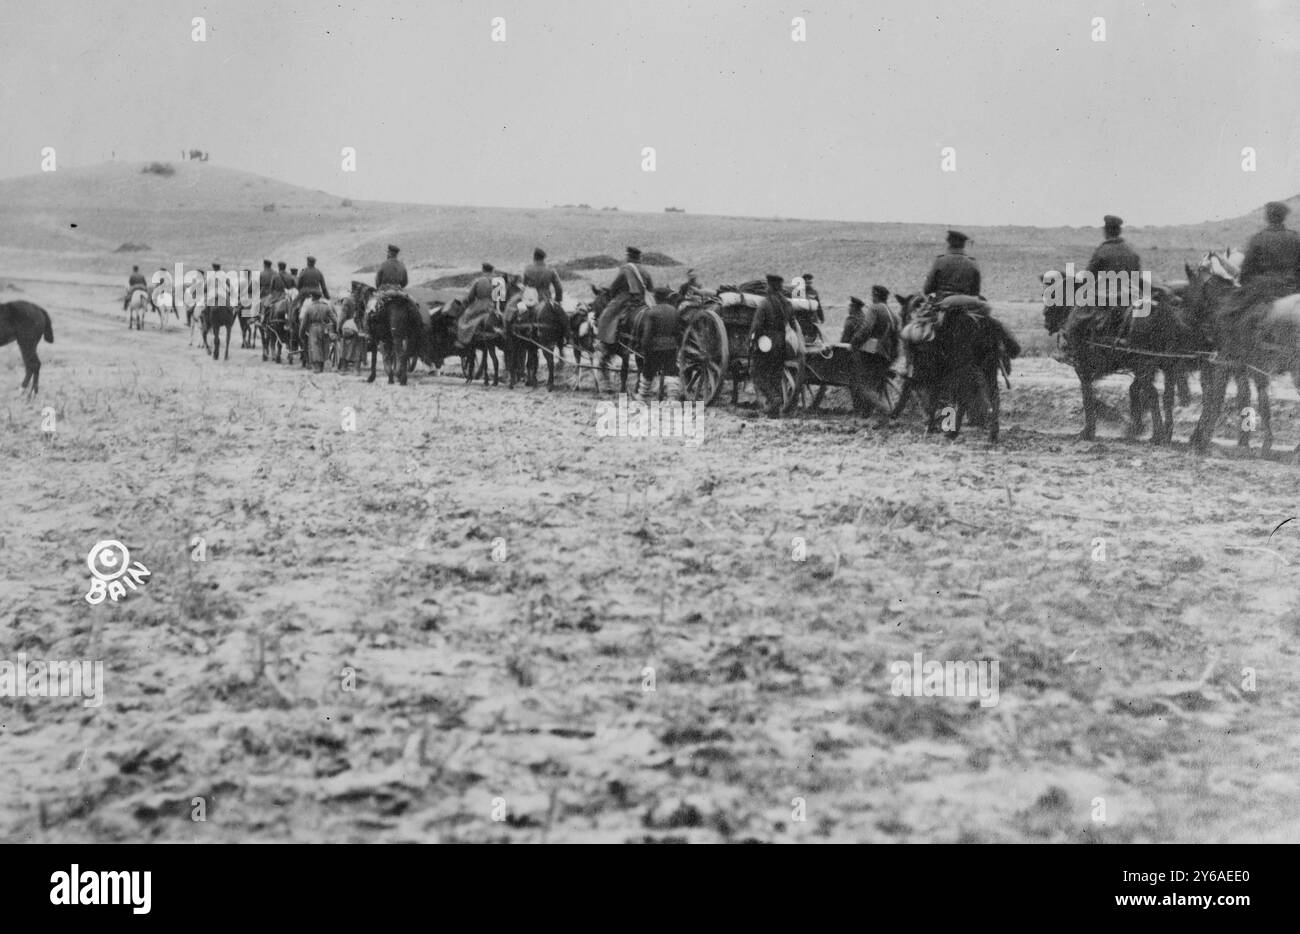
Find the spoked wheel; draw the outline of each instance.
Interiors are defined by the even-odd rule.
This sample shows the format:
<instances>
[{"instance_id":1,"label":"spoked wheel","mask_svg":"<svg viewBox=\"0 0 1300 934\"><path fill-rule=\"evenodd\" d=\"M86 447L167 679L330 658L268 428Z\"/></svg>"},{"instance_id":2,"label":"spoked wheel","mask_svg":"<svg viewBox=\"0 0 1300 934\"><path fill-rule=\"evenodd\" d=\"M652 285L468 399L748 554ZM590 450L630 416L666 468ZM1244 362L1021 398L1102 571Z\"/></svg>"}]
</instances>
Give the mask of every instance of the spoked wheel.
<instances>
[{"instance_id":1,"label":"spoked wheel","mask_svg":"<svg viewBox=\"0 0 1300 934\"><path fill-rule=\"evenodd\" d=\"M684 400L702 403L706 406L712 405L721 393L729 365L729 347L725 327L720 317L711 309L706 308L696 312L687 325L678 351L677 360Z\"/></svg>"},{"instance_id":2,"label":"spoked wheel","mask_svg":"<svg viewBox=\"0 0 1300 934\"><path fill-rule=\"evenodd\" d=\"M786 351L783 367L781 387L782 400L781 413L786 414L797 405L805 377L806 357L804 345L801 335L792 328L786 327Z\"/></svg>"}]
</instances>

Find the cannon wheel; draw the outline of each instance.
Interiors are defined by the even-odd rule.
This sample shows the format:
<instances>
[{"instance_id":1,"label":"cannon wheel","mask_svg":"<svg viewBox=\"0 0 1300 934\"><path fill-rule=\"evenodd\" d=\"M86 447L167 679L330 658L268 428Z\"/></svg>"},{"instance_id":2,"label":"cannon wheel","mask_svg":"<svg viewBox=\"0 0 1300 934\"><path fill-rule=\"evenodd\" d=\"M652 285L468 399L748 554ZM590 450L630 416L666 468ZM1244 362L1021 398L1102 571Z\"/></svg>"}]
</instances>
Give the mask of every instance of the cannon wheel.
<instances>
[{"instance_id":1,"label":"cannon wheel","mask_svg":"<svg viewBox=\"0 0 1300 934\"><path fill-rule=\"evenodd\" d=\"M879 388L879 393L887 408L886 414L892 418L897 416L901 411L903 399L903 390L905 377L891 368Z\"/></svg>"},{"instance_id":2,"label":"cannon wheel","mask_svg":"<svg viewBox=\"0 0 1300 934\"><path fill-rule=\"evenodd\" d=\"M725 327L721 319L712 309L703 308L693 316L687 326L679 347L677 361L685 401L701 401L706 406L712 405L721 393L729 367L729 345Z\"/></svg>"},{"instance_id":3,"label":"cannon wheel","mask_svg":"<svg viewBox=\"0 0 1300 934\"><path fill-rule=\"evenodd\" d=\"M791 328L787 328L787 353L784 361L781 387L782 399L781 414L788 413L798 404L806 373L806 355L802 337Z\"/></svg>"}]
</instances>

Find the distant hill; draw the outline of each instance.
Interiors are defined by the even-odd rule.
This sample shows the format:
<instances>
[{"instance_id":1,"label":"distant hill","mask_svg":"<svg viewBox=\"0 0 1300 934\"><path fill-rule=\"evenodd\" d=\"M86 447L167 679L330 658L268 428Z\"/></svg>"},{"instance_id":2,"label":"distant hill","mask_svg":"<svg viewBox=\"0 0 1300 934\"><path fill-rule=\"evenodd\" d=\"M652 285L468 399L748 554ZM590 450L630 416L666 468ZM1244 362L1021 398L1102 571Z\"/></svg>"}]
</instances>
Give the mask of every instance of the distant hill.
<instances>
[{"instance_id":1,"label":"distant hill","mask_svg":"<svg viewBox=\"0 0 1300 934\"><path fill-rule=\"evenodd\" d=\"M223 209L258 208L271 202L284 209L339 209L343 198L204 161L167 161L174 174L164 175L144 171L147 162L116 162L0 180L0 202L7 208L124 208Z\"/></svg>"},{"instance_id":2,"label":"distant hill","mask_svg":"<svg viewBox=\"0 0 1300 934\"><path fill-rule=\"evenodd\" d=\"M982 267L984 293L995 301L1038 302L1041 298L1040 272L1067 262L1083 263L1103 237L1099 226L1042 228L1023 226L979 227L955 217L942 223L857 222L723 216L683 213L472 207L363 202L347 208L340 197L204 162L176 161L171 176L141 172L147 163L112 163L0 181L0 274L102 274L121 279L134 263L146 269L179 262L258 268L263 257L300 266L308 252L316 256L331 285L384 259L386 244L397 243L414 282L470 274L484 261L520 273L538 245L547 250L565 278L578 277L607 286L626 244L638 244L646 256L695 268L705 286L754 279L772 271L788 277L811 271L835 325L850 295L867 295L873 283L901 292L917 290L934 256L942 251L945 227L958 226L975 239L971 251ZM1176 278L1206 250L1241 244L1263 225L1262 205L1241 217L1192 225L1126 228L1126 236L1160 278ZM653 271L654 284L680 285L685 269L661 266ZM1300 225L1300 195L1288 200L1296 212L1293 226Z\"/></svg>"}]
</instances>

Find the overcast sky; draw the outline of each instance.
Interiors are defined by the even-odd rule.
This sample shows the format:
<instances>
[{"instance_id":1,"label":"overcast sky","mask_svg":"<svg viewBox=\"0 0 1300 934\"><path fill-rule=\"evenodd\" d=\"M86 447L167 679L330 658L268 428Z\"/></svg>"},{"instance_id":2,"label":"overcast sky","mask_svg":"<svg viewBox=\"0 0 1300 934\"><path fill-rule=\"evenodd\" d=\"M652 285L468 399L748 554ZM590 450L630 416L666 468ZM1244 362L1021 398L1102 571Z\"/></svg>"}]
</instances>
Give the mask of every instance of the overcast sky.
<instances>
[{"instance_id":1,"label":"overcast sky","mask_svg":"<svg viewBox=\"0 0 1300 934\"><path fill-rule=\"evenodd\" d=\"M1097 225L1103 213L1119 213L1131 224L1181 223L1237 215L1270 200L1300 193L1300 5L1292 0L1232 2L853 0L813 3L650 0L492 0L486 3L391 0L375 3L110 0L75 3L0 0L0 177L37 172L42 147L55 146L61 168L118 160L175 159L182 148L205 148L213 162L356 198L528 207L570 202L658 211L670 204L701 213L967 224ZM356 173L341 171L344 146L357 148ZM1257 150L1257 172L1242 171L1242 147ZM941 172L941 150L956 149L956 172ZM193 42L191 20L206 18L207 42ZM656 171L642 172L642 148L655 147ZM492 42L492 18L505 18L506 42ZM791 41L795 16L806 20L806 42ZM1092 41L1096 16L1105 19L1105 42Z\"/></svg>"}]
</instances>

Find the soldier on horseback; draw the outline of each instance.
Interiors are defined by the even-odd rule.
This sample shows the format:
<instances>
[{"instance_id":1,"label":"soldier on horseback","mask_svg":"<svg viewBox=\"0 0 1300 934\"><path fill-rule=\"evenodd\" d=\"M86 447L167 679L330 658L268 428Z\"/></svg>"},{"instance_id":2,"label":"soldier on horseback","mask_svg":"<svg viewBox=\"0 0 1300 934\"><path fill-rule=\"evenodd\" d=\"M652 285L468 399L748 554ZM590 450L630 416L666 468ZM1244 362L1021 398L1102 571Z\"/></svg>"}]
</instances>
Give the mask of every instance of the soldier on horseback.
<instances>
[{"instance_id":1,"label":"soldier on horseback","mask_svg":"<svg viewBox=\"0 0 1300 934\"><path fill-rule=\"evenodd\" d=\"M602 345L599 366L600 382L602 391L614 391L607 369L617 341L619 324L623 314L647 302L647 298L652 294L653 284L650 276L640 266L641 250L630 246L625 249L627 258L607 291L609 301L602 311L597 324L597 338Z\"/></svg>"},{"instance_id":2,"label":"soldier on horseback","mask_svg":"<svg viewBox=\"0 0 1300 934\"><path fill-rule=\"evenodd\" d=\"M400 247L390 244L387 247L387 257L376 272L375 285L378 293L376 297L376 313L382 311L390 296L397 292L403 294L409 283L409 279L406 267L397 257L400 251Z\"/></svg>"},{"instance_id":3,"label":"soldier on horseback","mask_svg":"<svg viewBox=\"0 0 1300 934\"><path fill-rule=\"evenodd\" d=\"M1270 202L1265 208L1266 227L1252 236L1248 242L1239 278L1243 287L1267 277L1273 277L1279 280L1279 285L1293 292L1300 288L1300 234L1284 226L1284 221L1290 210L1284 202Z\"/></svg>"},{"instance_id":4,"label":"soldier on horseback","mask_svg":"<svg viewBox=\"0 0 1300 934\"><path fill-rule=\"evenodd\" d=\"M138 265L134 265L128 282L128 286L123 298L123 311L127 309L132 293L137 290L142 290L148 293L148 281L144 275L140 273Z\"/></svg>"},{"instance_id":5,"label":"soldier on horseback","mask_svg":"<svg viewBox=\"0 0 1300 934\"><path fill-rule=\"evenodd\" d=\"M557 271L545 264L546 252L538 246L533 252L533 263L524 269L522 280L524 288L523 302L525 307L532 307L537 304L550 301L563 302L563 287ZM530 294L529 289L533 290L534 294Z\"/></svg>"},{"instance_id":6,"label":"soldier on horseback","mask_svg":"<svg viewBox=\"0 0 1300 934\"><path fill-rule=\"evenodd\" d=\"M965 244L971 239L961 231L949 230L946 235L947 251L936 257L923 284L922 293L927 296L926 306L914 320L922 333L940 319L944 300L956 296L968 296L983 302L981 294L981 273L977 262L965 252ZM999 333L1003 368L1010 372L1010 360L1019 355L1020 346L1004 323L994 317L984 305L983 312ZM910 344L917 341L918 329L909 324L903 344L910 371Z\"/></svg>"}]
</instances>

